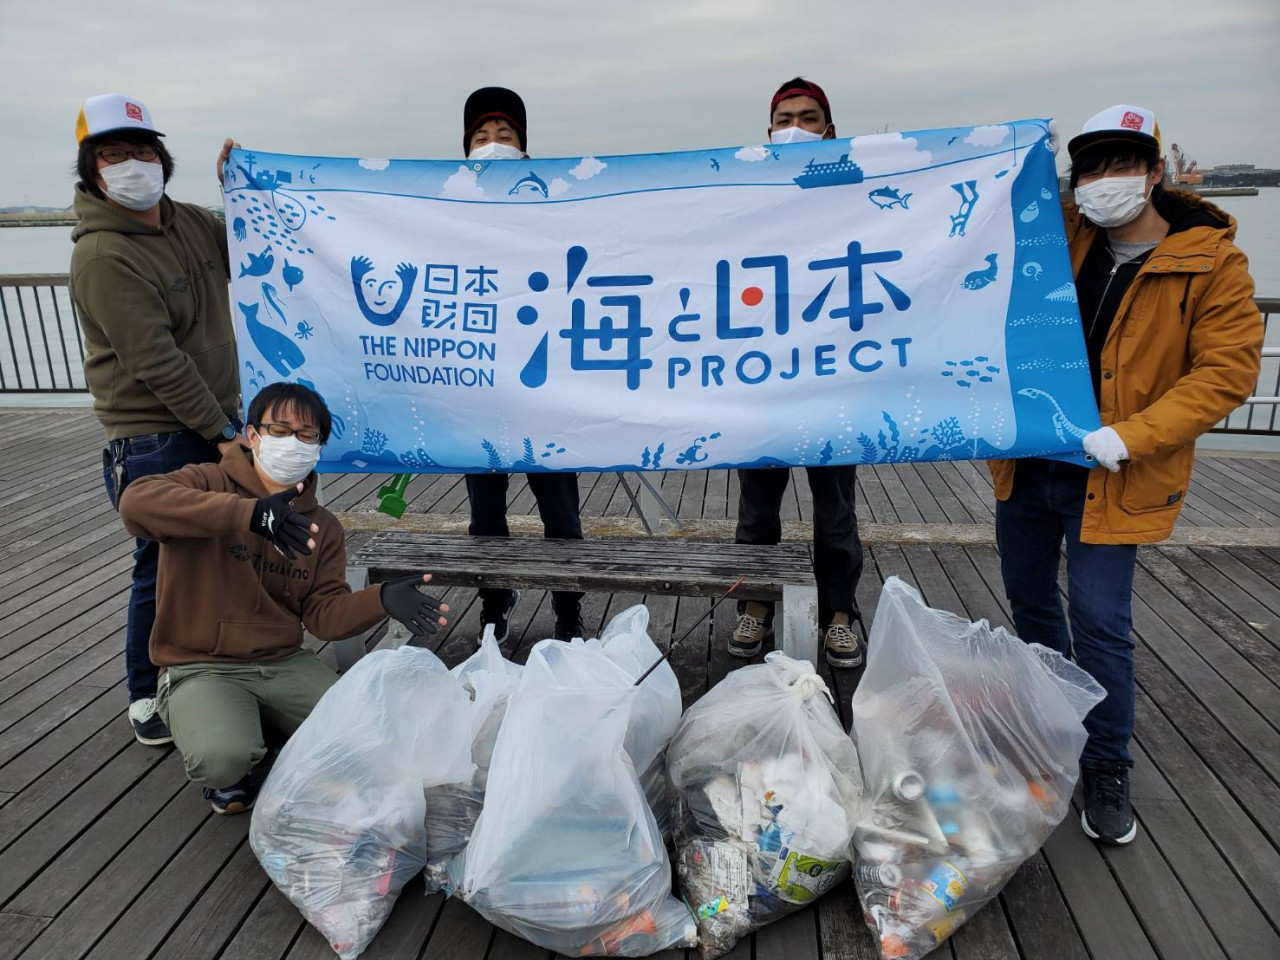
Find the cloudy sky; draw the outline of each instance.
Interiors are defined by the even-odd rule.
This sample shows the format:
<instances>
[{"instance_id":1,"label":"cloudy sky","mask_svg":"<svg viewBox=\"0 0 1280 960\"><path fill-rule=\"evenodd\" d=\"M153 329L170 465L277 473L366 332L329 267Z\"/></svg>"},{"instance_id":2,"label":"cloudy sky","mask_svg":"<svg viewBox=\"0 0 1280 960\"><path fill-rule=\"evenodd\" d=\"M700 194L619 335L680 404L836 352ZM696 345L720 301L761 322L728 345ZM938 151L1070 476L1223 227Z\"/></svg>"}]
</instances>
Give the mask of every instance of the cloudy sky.
<instances>
[{"instance_id":1,"label":"cloudy sky","mask_svg":"<svg viewBox=\"0 0 1280 960\"><path fill-rule=\"evenodd\" d=\"M1054 116L1068 136L1103 106L1126 101L1155 109L1167 142L1177 142L1204 166L1238 161L1280 167L1280 0L1161 0L1157 2L1006 0L637 0L628 4L555 0L479 0L469 3L422 0L160 2L156 0L0 0L0 204L62 205L70 200L76 112L84 96L121 91L146 102L180 166L169 193L179 199L215 203L214 157L224 135L264 151L346 156L455 157L461 153L461 107L468 92L495 83L518 89L529 107L531 153L543 156L638 152L757 143L764 135L769 97L780 82L800 72L827 88L840 135L989 123L1031 116Z\"/></svg>"}]
</instances>

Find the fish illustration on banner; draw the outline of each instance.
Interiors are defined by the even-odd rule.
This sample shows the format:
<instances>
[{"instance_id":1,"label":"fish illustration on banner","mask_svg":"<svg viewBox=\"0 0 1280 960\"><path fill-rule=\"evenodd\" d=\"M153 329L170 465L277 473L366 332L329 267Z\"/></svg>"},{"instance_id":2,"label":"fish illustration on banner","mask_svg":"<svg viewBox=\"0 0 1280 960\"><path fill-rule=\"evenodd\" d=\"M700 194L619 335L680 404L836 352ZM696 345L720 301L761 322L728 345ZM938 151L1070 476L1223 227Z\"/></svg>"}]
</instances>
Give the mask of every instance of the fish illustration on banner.
<instances>
[{"instance_id":1,"label":"fish illustration on banner","mask_svg":"<svg viewBox=\"0 0 1280 960\"><path fill-rule=\"evenodd\" d=\"M273 378L315 385L343 426L325 447L320 470L384 472L516 472L824 465L1039 456L1084 462L1079 439L1098 424L1064 232L1048 119L798 143L657 154L478 161L327 158L234 150L224 188L230 253L239 267L233 286L246 403Z\"/></svg>"}]
</instances>

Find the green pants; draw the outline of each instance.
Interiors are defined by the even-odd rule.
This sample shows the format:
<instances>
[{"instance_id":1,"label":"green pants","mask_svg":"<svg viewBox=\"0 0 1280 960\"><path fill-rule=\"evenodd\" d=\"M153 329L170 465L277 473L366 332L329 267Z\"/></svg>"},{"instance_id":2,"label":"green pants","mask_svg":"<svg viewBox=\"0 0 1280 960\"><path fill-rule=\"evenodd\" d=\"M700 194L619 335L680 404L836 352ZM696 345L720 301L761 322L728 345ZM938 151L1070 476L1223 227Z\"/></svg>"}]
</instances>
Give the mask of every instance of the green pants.
<instances>
[{"instance_id":1,"label":"green pants","mask_svg":"<svg viewBox=\"0 0 1280 960\"><path fill-rule=\"evenodd\" d=\"M156 706L172 733L190 779L212 788L226 788L239 782L267 753L264 725L284 742L305 720L326 690L338 680L337 674L308 651L299 651L282 660L243 664L190 664L168 667L160 679Z\"/></svg>"}]
</instances>

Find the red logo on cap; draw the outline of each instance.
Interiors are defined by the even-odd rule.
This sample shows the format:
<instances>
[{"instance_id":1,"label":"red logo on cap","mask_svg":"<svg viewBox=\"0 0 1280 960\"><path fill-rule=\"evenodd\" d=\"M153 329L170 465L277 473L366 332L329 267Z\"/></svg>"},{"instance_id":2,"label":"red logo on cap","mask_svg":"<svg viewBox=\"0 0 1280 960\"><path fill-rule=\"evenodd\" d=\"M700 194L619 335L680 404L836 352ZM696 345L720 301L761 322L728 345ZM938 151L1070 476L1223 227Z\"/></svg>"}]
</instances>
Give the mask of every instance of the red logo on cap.
<instances>
[{"instance_id":1,"label":"red logo on cap","mask_svg":"<svg viewBox=\"0 0 1280 960\"><path fill-rule=\"evenodd\" d=\"M141 122L144 120L141 106L126 101L125 105L126 115L129 119Z\"/></svg>"},{"instance_id":2,"label":"red logo on cap","mask_svg":"<svg viewBox=\"0 0 1280 960\"><path fill-rule=\"evenodd\" d=\"M1141 132L1145 120L1141 114L1131 111L1127 111L1124 115L1120 123L1120 127Z\"/></svg>"}]
</instances>

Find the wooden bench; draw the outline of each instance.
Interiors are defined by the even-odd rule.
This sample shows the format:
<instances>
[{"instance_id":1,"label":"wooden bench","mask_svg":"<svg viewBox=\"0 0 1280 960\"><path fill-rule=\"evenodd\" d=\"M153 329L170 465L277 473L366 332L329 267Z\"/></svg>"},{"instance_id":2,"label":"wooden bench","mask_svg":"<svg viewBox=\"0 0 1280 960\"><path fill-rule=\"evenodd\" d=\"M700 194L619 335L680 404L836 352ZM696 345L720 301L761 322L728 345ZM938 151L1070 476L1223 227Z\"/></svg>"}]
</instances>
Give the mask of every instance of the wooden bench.
<instances>
[{"instance_id":1,"label":"wooden bench","mask_svg":"<svg viewBox=\"0 0 1280 960\"><path fill-rule=\"evenodd\" d=\"M735 598L783 604L780 627L781 649L790 657L818 660L817 596L809 547L801 544L762 546L677 539L627 539L551 540L523 537L499 538L434 535L394 530L353 534L348 543L348 580L354 589L416 571L431 572L434 584L492 588L594 591L720 597L738 577L746 578L735 594ZM362 637L334 646L340 670L364 653Z\"/></svg>"}]
</instances>

